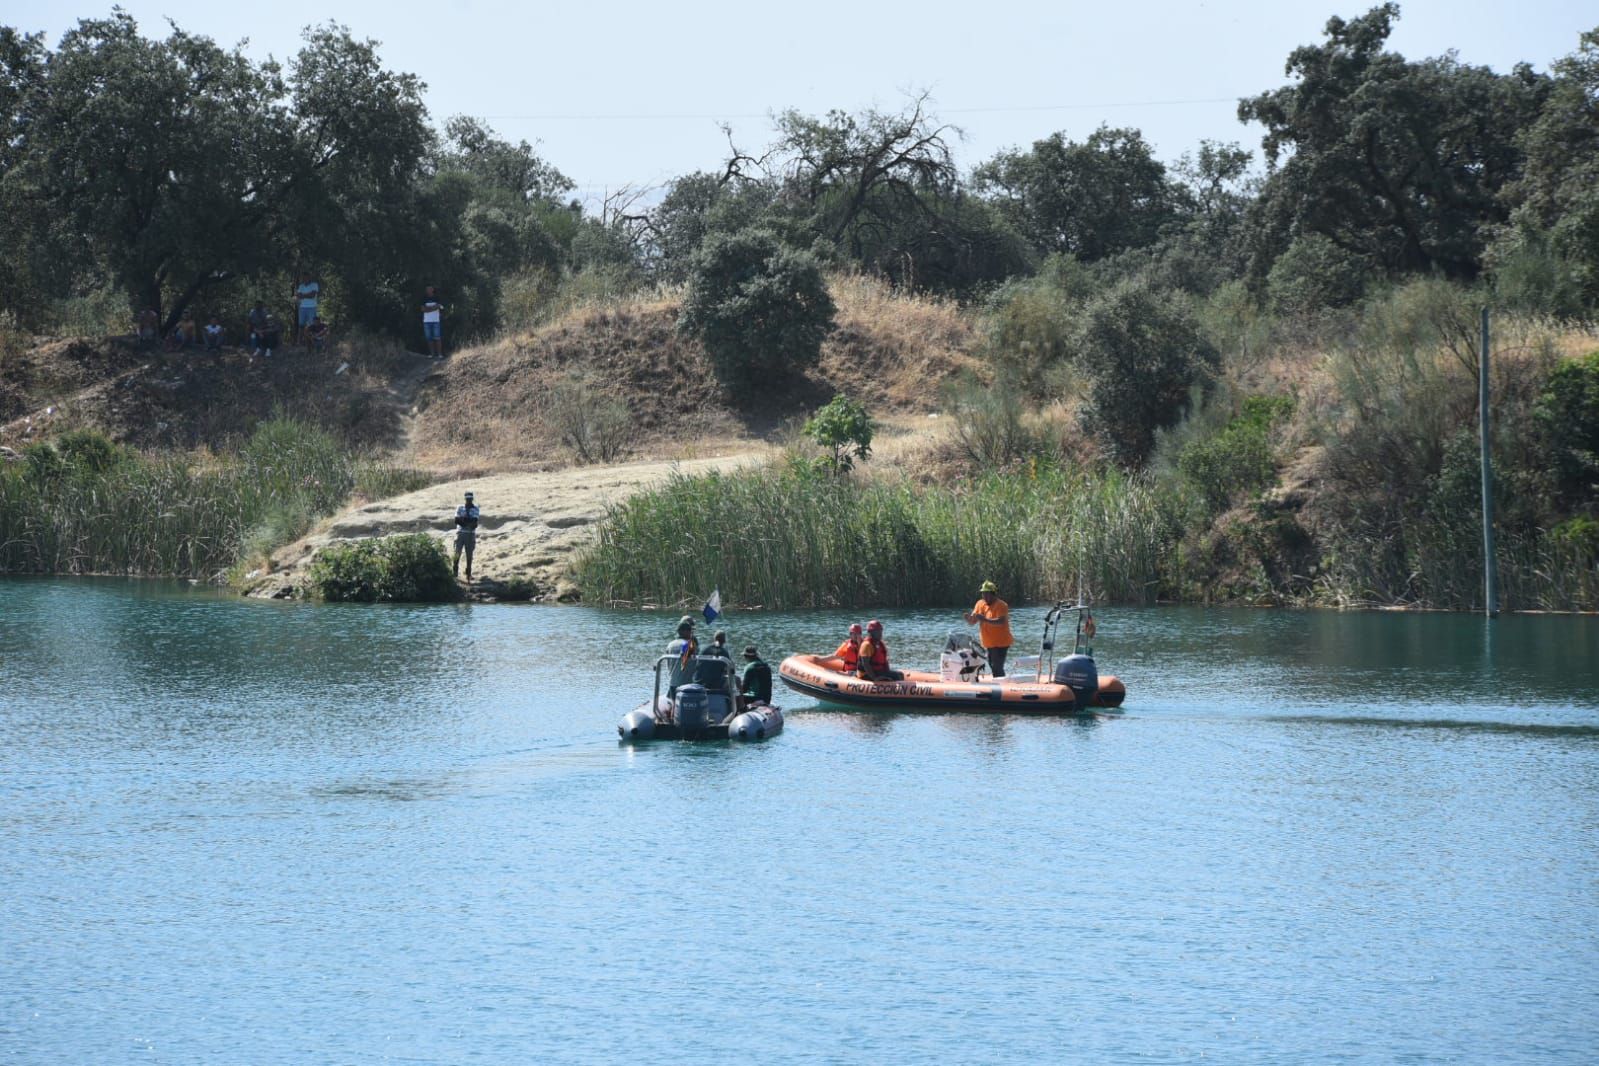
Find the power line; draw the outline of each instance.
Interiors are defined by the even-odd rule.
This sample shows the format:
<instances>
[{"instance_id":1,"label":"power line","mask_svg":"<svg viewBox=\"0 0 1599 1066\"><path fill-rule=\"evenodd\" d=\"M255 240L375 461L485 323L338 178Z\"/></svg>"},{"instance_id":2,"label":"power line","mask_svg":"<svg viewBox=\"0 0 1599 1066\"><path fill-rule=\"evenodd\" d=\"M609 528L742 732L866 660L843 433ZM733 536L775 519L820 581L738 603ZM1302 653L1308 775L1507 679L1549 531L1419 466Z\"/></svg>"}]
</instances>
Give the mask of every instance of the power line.
<instances>
[{"instance_id":1,"label":"power line","mask_svg":"<svg viewBox=\"0 0 1599 1066\"><path fill-rule=\"evenodd\" d=\"M765 119L770 113L753 113L714 114L670 113L551 113L486 115L481 117L489 121L523 120L536 121L716 121L735 119ZM1046 105L986 107L939 109L937 113L947 115L1007 113L1030 113L1077 110L1204 105L1237 102L1242 96L1229 97Z\"/></svg>"}]
</instances>

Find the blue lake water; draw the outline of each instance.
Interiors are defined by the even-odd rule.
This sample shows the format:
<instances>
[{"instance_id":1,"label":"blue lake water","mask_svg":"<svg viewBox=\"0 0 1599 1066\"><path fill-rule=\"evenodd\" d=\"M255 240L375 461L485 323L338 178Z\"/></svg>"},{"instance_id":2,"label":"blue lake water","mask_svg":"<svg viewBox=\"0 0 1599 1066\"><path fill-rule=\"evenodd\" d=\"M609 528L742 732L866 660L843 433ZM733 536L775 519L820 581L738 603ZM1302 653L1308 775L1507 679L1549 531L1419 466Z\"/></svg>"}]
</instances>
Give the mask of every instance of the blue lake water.
<instances>
[{"instance_id":1,"label":"blue lake water","mask_svg":"<svg viewBox=\"0 0 1599 1066\"><path fill-rule=\"evenodd\" d=\"M1125 714L1092 720L823 710L786 692L787 731L760 746L617 745L615 723L642 698L676 616L546 607L346 608L254 603L159 582L8 580L0 595L0 1062L821 1062L826 1063L1593 1062L1599 1047L1599 618L1156 609L1100 611L1099 665L1128 684ZM835 646L848 616L796 613L731 615L731 643L757 642L768 657ZM882 613L898 663L930 665L959 611ZM1037 640L1042 608L1017 608L1018 655Z\"/></svg>"}]
</instances>

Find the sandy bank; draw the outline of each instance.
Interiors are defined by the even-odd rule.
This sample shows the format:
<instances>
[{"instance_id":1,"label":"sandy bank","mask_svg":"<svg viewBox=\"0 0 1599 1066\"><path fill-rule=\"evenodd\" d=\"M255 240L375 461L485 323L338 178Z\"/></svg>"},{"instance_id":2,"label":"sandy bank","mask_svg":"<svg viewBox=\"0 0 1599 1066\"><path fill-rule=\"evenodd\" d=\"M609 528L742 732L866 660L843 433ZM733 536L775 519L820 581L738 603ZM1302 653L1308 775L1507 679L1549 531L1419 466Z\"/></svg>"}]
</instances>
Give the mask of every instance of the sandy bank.
<instances>
[{"instance_id":1,"label":"sandy bank","mask_svg":"<svg viewBox=\"0 0 1599 1066\"><path fill-rule=\"evenodd\" d=\"M575 591L567 572L574 552L593 538L593 528L610 504L667 479L674 470L690 475L730 469L760 461L765 453L752 451L721 458L642 462L535 473L503 473L438 484L419 491L349 509L321 524L316 532L274 553L272 573L256 577L250 596L281 598L299 594L313 554L327 544L402 533L429 532L448 547L453 543L453 515L465 491L472 491L482 512L473 576L485 579L480 597L494 599L496 584L519 579L532 583L541 599L570 598Z\"/></svg>"}]
</instances>

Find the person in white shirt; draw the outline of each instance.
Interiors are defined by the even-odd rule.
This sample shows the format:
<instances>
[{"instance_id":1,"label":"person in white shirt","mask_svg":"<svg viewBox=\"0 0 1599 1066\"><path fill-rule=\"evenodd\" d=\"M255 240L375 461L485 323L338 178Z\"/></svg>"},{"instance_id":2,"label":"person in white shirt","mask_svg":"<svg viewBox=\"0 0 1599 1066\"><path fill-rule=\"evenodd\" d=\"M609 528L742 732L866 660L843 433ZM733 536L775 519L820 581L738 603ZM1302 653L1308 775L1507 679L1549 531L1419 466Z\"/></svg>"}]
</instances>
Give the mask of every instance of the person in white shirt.
<instances>
[{"instance_id":1,"label":"person in white shirt","mask_svg":"<svg viewBox=\"0 0 1599 1066\"><path fill-rule=\"evenodd\" d=\"M433 359L443 359L441 325L443 304L434 286L427 286L422 307L422 319L425 336L429 344L430 354Z\"/></svg>"}]
</instances>

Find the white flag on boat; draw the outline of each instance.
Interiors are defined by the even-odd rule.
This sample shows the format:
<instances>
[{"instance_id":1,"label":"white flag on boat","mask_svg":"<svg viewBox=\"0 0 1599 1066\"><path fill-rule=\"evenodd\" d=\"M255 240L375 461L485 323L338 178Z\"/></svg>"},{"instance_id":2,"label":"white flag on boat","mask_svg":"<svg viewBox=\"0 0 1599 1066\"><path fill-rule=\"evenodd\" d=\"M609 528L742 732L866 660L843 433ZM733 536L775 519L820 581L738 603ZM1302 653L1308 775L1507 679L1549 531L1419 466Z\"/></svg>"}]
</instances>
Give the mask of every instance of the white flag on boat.
<instances>
[{"instance_id":1,"label":"white flag on boat","mask_svg":"<svg viewBox=\"0 0 1599 1066\"><path fill-rule=\"evenodd\" d=\"M718 587L714 591L704 605L702 612L708 624L714 622L721 614L721 601Z\"/></svg>"}]
</instances>

